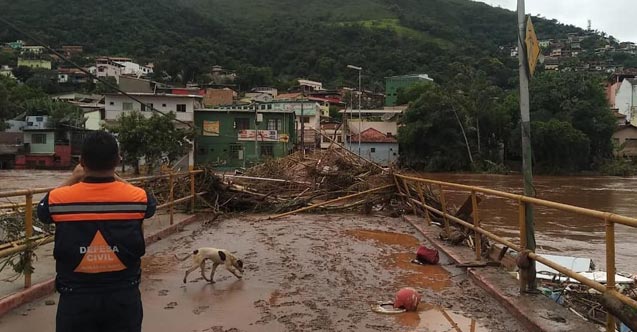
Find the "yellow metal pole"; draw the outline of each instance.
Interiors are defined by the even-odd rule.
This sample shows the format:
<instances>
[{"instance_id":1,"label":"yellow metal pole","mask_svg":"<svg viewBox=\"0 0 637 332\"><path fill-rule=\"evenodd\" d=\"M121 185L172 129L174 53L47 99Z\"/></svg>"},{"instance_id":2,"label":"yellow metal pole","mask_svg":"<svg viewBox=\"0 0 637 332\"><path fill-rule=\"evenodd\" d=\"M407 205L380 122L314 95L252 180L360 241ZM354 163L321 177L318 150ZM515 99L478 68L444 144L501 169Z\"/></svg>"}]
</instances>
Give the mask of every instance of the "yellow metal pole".
<instances>
[{"instance_id":1,"label":"yellow metal pole","mask_svg":"<svg viewBox=\"0 0 637 332\"><path fill-rule=\"evenodd\" d=\"M396 186L396 188L399 194L403 194L402 193L401 187L398 181L398 179L394 174L393 178Z\"/></svg>"},{"instance_id":2,"label":"yellow metal pole","mask_svg":"<svg viewBox=\"0 0 637 332\"><path fill-rule=\"evenodd\" d=\"M170 187L169 196L170 208L169 206L170 221L170 225L173 225L174 219L174 176L172 171L171 170L169 177Z\"/></svg>"},{"instance_id":3,"label":"yellow metal pole","mask_svg":"<svg viewBox=\"0 0 637 332\"><path fill-rule=\"evenodd\" d=\"M605 219L606 229L606 265L607 281L606 286L607 290L611 291L615 291L615 276L616 272L615 261L615 236L614 223L609 220L610 213ZM606 328L607 332L616 332L616 326L615 319L609 311L607 314Z\"/></svg>"},{"instance_id":4,"label":"yellow metal pole","mask_svg":"<svg viewBox=\"0 0 637 332\"><path fill-rule=\"evenodd\" d=\"M415 206L412 202L411 204L411 194L410 189L408 185L407 180L403 179L402 178L402 182L405 188L406 193L407 197L407 202L412 208L415 217L416 215L417 217L417 213L416 204Z\"/></svg>"},{"instance_id":5,"label":"yellow metal pole","mask_svg":"<svg viewBox=\"0 0 637 332\"><path fill-rule=\"evenodd\" d=\"M416 189L418 193L419 198L423 206L426 206L426 200L425 202L422 184L416 184ZM430 217L428 209L424 208L423 209L423 210L427 224L429 227L431 224L431 217Z\"/></svg>"},{"instance_id":6,"label":"yellow metal pole","mask_svg":"<svg viewBox=\"0 0 637 332\"><path fill-rule=\"evenodd\" d=\"M190 172L190 189L192 197L191 202L191 213L193 213L194 215L195 209L196 200L195 183L195 174L192 172Z\"/></svg>"},{"instance_id":7,"label":"yellow metal pole","mask_svg":"<svg viewBox=\"0 0 637 332\"><path fill-rule=\"evenodd\" d=\"M477 196L475 191L471 192L473 214L473 218L474 226L477 228L481 227L480 226L480 219L477 200ZM475 238L475 243L476 259L479 260L481 259L481 239L482 235L480 233L474 232Z\"/></svg>"},{"instance_id":8,"label":"yellow metal pole","mask_svg":"<svg viewBox=\"0 0 637 332\"><path fill-rule=\"evenodd\" d=\"M26 195L25 212L25 235L27 239L31 238L33 234L33 195L30 193ZM24 253L25 257L24 272L24 287L27 288L31 287L32 280L31 279L31 258L32 254L30 250L26 250Z\"/></svg>"},{"instance_id":9,"label":"yellow metal pole","mask_svg":"<svg viewBox=\"0 0 637 332\"><path fill-rule=\"evenodd\" d=\"M517 254L522 254L522 252L526 250L527 246L526 229L526 210L525 203L520 200L519 202L519 221L520 243L520 247L521 251ZM527 289L527 282L524 278L520 277L519 282L520 293L524 293ZM521 276L521 271L520 274Z\"/></svg>"},{"instance_id":10,"label":"yellow metal pole","mask_svg":"<svg viewBox=\"0 0 637 332\"><path fill-rule=\"evenodd\" d=\"M446 201L442 184L440 184L439 187L439 193L444 222L445 224L445 229L448 236L450 233L450 226L448 218L447 219L447 214Z\"/></svg>"},{"instance_id":11,"label":"yellow metal pole","mask_svg":"<svg viewBox=\"0 0 637 332\"><path fill-rule=\"evenodd\" d=\"M520 201L519 202L519 220L520 242L520 247L523 251L524 250L526 249L526 245L527 243L525 233L526 235L526 227L525 218L526 210L524 202Z\"/></svg>"}]
</instances>

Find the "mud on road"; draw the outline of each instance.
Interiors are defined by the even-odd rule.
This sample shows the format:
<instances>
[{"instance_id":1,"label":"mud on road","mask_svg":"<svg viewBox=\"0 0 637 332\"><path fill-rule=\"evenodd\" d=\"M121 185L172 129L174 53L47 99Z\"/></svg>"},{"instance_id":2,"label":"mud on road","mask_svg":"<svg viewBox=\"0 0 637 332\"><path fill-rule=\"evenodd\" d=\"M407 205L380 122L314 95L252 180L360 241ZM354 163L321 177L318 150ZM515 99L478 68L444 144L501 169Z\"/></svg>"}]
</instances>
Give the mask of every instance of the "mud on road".
<instances>
[{"instance_id":1,"label":"mud on road","mask_svg":"<svg viewBox=\"0 0 637 332\"><path fill-rule=\"evenodd\" d=\"M166 330L201 331L451 331L456 323L461 331L522 331L519 325L485 293L467 280L464 271L457 269L443 256L440 266L421 266L410 263L419 244L424 241L411 227L398 218L376 217L363 217L356 215L301 215L274 221L260 220L259 216L242 217L218 222L161 242L151 250L145 260L143 289L146 308L163 308L144 326L173 327ZM237 253L246 263L244 279L238 280L222 267L217 270L215 284L207 284L196 271L185 286L180 283L189 262L178 262L173 255L183 256L195 248L204 246L226 248ZM380 300L391 300L396 290L405 286L415 287L423 293L423 302L418 313L384 315L371 312L370 305Z\"/></svg>"},{"instance_id":2,"label":"mud on road","mask_svg":"<svg viewBox=\"0 0 637 332\"><path fill-rule=\"evenodd\" d=\"M338 214L334 215L298 215L275 221L261 220L263 216L241 216L204 225L196 224L149 247L143 262L142 294L144 303L144 331L232 332L245 331L423 331L433 332L524 331L514 318L483 291L469 281L464 271L456 268L442 255L440 266L421 266L410 263L419 244L425 241L410 225L398 218ZM245 261L245 277L240 281L222 267L217 268L214 284L205 283L198 271L191 273L187 284L182 283L183 275L191 260L180 262L175 256L183 257L197 247L227 248ZM9 331L54 331L55 306L44 306L44 300L58 299L53 295L46 299L19 309L0 319L0 329L7 327ZM416 313L389 315L373 313L369 306L377 301L392 300L395 292L405 286L414 287L422 293L423 302Z\"/></svg>"}]
</instances>

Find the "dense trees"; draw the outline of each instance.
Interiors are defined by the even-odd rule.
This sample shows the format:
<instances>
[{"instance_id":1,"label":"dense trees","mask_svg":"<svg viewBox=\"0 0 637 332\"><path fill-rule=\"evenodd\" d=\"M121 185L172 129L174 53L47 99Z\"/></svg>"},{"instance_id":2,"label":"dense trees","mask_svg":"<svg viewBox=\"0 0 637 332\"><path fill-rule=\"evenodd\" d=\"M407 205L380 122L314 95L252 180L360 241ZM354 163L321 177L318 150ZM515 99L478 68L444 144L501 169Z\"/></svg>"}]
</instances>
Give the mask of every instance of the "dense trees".
<instances>
[{"instance_id":1,"label":"dense trees","mask_svg":"<svg viewBox=\"0 0 637 332\"><path fill-rule=\"evenodd\" d=\"M470 70L457 76L468 76L466 80L459 79L444 87L417 86L400 93L399 98L412 100L403 120L404 125L399 134L403 163L411 167L433 170L461 170L466 169L481 170L486 164L501 163L506 159L510 161L521 160L521 155L518 102L517 96L512 92L507 93L500 90L484 77L483 73ZM541 73L531 83L531 108L533 156L537 171L547 173L580 171L599 167L603 162L612 156L611 136L615 127L615 122L605 99L600 79L584 72ZM468 149L471 154L461 154Z\"/></svg>"},{"instance_id":2,"label":"dense trees","mask_svg":"<svg viewBox=\"0 0 637 332\"><path fill-rule=\"evenodd\" d=\"M140 159L143 159L150 173L155 168L165 159L170 164L189 152L194 134L193 129L177 127L175 123L175 113L169 113L165 116L155 113L149 118L139 111L121 115L114 125L109 126L109 130L117 134L124 163L133 166L136 174L139 174Z\"/></svg>"}]
</instances>

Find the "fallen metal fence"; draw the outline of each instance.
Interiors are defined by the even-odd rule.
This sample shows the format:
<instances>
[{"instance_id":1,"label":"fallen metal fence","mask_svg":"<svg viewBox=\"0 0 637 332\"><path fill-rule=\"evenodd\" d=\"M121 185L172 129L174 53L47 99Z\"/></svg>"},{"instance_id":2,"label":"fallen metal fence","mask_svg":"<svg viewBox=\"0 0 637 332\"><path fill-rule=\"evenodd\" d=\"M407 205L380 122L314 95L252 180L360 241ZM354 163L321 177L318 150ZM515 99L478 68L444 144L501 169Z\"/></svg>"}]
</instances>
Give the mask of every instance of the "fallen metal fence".
<instances>
[{"instance_id":1,"label":"fallen metal fence","mask_svg":"<svg viewBox=\"0 0 637 332\"><path fill-rule=\"evenodd\" d=\"M31 259L34 248L54 241L54 234L49 234L33 235L34 230L33 223L33 207L38 203L33 201L34 195L47 193L55 188L35 188L37 189L14 190L12 191L0 192L0 198L25 197L24 202L6 204L0 205L0 211L8 209L14 210L24 208L24 238L14 241L0 244L0 258L8 257L20 253L24 253L25 260L24 269L24 288L30 288L32 284ZM163 179L168 179L168 197L166 202L157 206L157 210L168 209L170 224L174 224L174 209L175 205L181 204L189 202L191 213L194 213L197 197L205 194L207 192L195 192L195 185L196 175L204 172L201 170L194 170L187 172L162 174L160 175L131 178L125 180L131 183L136 184ZM178 198L175 198L175 178L189 176L190 195Z\"/></svg>"},{"instance_id":2,"label":"fallen metal fence","mask_svg":"<svg viewBox=\"0 0 637 332\"><path fill-rule=\"evenodd\" d=\"M393 174L397 190L405 199L416 213L417 207L435 214L443 218L444 224L443 226L449 235L450 221L454 222L485 236L489 239L519 252L523 252L527 246L526 239L525 202L534 206L540 206L594 218L604 222L605 226L606 264L606 285L586 277L533 252L529 252L529 258L541 263L601 293L606 294L637 310L637 301L617 291L615 279L616 272L615 239L615 224L637 228L637 219L620 215L555 202L491 189L415 177L398 174ZM478 201L478 193L518 202L519 218L519 245L495 234L483 228L480 224ZM452 188L470 193L473 212L473 224L451 215L447 211L445 188ZM425 185L438 188L438 200L441 206L440 210L427 204L423 193ZM606 325L607 331L616 331L615 318L608 313ZM482 258L480 236L476 236L475 252L477 259ZM431 225L430 213L424 213L426 222ZM520 277L520 283L525 281Z\"/></svg>"}]
</instances>

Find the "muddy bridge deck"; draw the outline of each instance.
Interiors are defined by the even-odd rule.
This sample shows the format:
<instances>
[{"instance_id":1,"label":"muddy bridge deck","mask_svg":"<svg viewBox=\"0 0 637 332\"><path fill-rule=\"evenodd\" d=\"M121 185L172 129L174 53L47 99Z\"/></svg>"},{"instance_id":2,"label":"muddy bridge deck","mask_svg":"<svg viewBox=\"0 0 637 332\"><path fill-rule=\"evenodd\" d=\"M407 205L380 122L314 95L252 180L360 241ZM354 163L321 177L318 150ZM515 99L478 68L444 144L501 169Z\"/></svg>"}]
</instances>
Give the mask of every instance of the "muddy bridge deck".
<instances>
[{"instance_id":1,"label":"muddy bridge deck","mask_svg":"<svg viewBox=\"0 0 637 332\"><path fill-rule=\"evenodd\" d=\"M206 224L196 223L186 226L183 230L149 246L143 261L143 279L141 287L144 305L144 331L440 331L526 331L507 311L481 289L468 280L465 271L454 266L444 254L438 266L421 266L410 263L419 244L427 241L400 217L340 215L299 215L271 221L256 215L238 217ZM226 248L237 253L247 263L244 280L238 280L222 268L218 269L215 284L206 283L198 273L192 273L187 284L181 282L189 261L179 262L174 255L184 255L195 248L205 246ZM54 324L57 295L50 296L18 308L0 318L0 330L18 332L37 331L41 332L54 331ZM418 312L398 315L373 314L369 306L378 300L391 300L395 291L404 286L416 287L424 296Z\"/></svg>"}]
</instances>

